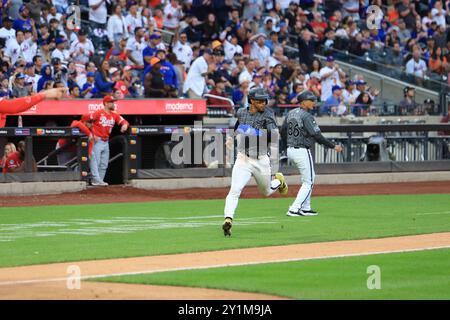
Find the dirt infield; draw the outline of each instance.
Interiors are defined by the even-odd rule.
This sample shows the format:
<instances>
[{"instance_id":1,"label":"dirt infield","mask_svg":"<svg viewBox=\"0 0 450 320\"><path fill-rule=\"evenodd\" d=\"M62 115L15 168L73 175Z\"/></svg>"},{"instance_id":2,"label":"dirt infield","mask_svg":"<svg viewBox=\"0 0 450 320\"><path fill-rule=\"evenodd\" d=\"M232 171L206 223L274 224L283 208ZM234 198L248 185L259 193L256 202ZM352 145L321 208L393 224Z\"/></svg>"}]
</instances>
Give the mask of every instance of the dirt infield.
<instances>
[{"instance_id":1,"label":"dirt infield","mask_svg":"<svg viewBox=\"0 0 450 320\"><path fill-rule=\"evenodd\" d=\"M188 200L199 199L224 199L228 192L229 188L201 189L193 189L171 190L167 191L161 190L147 190L137 189L127 186L120 185L116 186L104 187L95 188L91 187L84 191L75 193L68 193L56 195L22 196L14 196L0 197L0 206L6 207L17 206L39 206L48 205L77 204L113 203L124 202L140 202L166 200L177 200L184 199ZM402 183L380 184L360 184L338 185L316 185L314 188L314 196L334 196L357 195L394 194L419 194L442 193L450 193L450 181L441 181L438 182ZM242 198L256 198L260 197L257 187L248 187L243 190ZM289 187L289 196L295 197L298 191L299 185ZM280 196L276 193L275 197Z\"/></svg>"},{"instance_id":2,"label":"dirt infield","mask_svg":"<svg viewBox=\"0 0 450 320\"><path fill-rule=\"evenodd\" d=\"M237 265L248 265L271 262L294 261L385 253L402 252L441 248L450 248L450 233L434 233L421 235L349 241L342 241L242 249L146 257L100 260L6 268L0 268L0 299L179 299L275 299L280 297L267 295L198 288L164 287L158 286L101 283L81 281L80 290L67 290L67 271L69 266L77 265L80 269L82 281L87 278L98 278L114 275L152 273L166 271L199 269Z\"/></svg>"}]
</instances>

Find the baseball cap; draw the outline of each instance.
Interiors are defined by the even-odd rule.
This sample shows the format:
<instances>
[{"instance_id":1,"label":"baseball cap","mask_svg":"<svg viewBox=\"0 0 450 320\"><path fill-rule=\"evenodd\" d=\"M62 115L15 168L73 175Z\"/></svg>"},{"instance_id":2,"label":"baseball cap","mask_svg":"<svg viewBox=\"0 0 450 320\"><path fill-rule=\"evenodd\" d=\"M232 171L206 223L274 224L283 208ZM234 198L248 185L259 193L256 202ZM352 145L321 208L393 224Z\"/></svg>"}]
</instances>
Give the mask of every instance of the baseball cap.
<instances>
[{"instance_id":1,"label":"baseball cap","mask_svg":"<svg viewBox=\"0 0 450 320\"><path fill-rule=\"evenodd\" d=\"M3 22L13 22L14 20L12 17L8 16L6 16L3 20Z\"/></svg>"},{"instance_id":2,"label":"baseball cap","mask_svg":"<svg viewBox=\"0 0 450 320\"><path fill-rule=\"evenodd\" d=\"M332 15L329 19L329 21L337 21L337 17L333 15L333 17Z\"/></svg>"},{"instance_id":3,"label":"baseball cap","mask_svg":"<svg viewBox=\"0 0 450 320\"><path fill-rule=\"evenodd\" d=\"M161 36L155 33L151 34L153 35L150 35L149 39L151 40L156 39L160 39L161 37Z\"/></svg>"},{"instance_id":4,"label":"baseball cap","mask_svg":"<svg viewBox=\"0 0 450 320\"><path fill-rule=\"evenodd\" d=\"M156 57L152 57L150 60L150 65L153 66L161 61L160 60L160 59Z\"/></svg>"},{"instance_id":5,"label":"baseball cap","mask_svg":"<svg viewBox=\"0 0 450 320\"><path fill-rule=\"evenodd\" d=\"M26 76L22 73L18 73L16 76L16 79L24 79L25 77Z\"/></svg>"},{"instance_id":6,"label":"baseball cap","mask_svg":"<svg viewBox=\"0 0 450 320\"><path fill-rule=\"evenodd\" d=\"M61 62L60 58L55 57L51 59L51 64L54 65L61 63Z\"/></svg>"},{"instance_id":7,"label":"baseball cap","mask_svg":"<svg viewBox=\"0 0 450 320\"><path fill-rule=\"evenodd\" d=\"M57 38L56 41L56 45L67 42L67 40L63 38Z\"/></svg>"},{"instance_id":8,"label":"baseball cap","mask_svg":"<svg viewBox=\"0 0 450 320\"><path fill-rule=\"evenodd\" d=\"M119 69L115 67L113 67L109 69L109 73L112 74L113 74L118 71L119 71Z\"/></svg>"},{"instance_id":9,"label":"baseball cap","mask_svg":"<svg viewBox=\"0 0 450 320\"><path fill-rule=\"evenodd\" d=\"M404 88L404 93L406 93L411 90L415 90L415 88L407 86Z\"/></svg>"},{"instance_id":10,"label":"baseball cap","mask_svg":"<svg viewBox=\"0 0 450 320\"><path fill-rule=\"evenodd\" d=\"M219 40L214 40L212 43L212 48L213 50L223 45L222 44Z\"/></svg>"},{"instance_id":11,"label":"baseball cap","mask_svg":"<svg viewBox=\"0 0 450 320\"><path fill-rule=\"evenodd\" d=\"M103 102L104 104L108 102L113 102L117 101L115 98L109 95L108 95L103 98Z\"/></svg>"},{"instance_id":12,"label":"baseball cap","mask_svg":"<svg viewBox=\"0 0 450 320\"><path fill-rule=\"evenodd\" d=\"M273 23L274 22L272 18L270 17L266 17L264 21L264 24L268 24L266 23L271 22Z\"/></svg>"},{"instance_id":13,"label":"baseball cap","mask_svg":"<svg viewBox=\"0 0 450 320\"><path fill-rule=\"evenodd\" d=\"M342 88L338 85L334 85L332 88L332 92L336 91L337 90L342 90Z\"/></svg>"},{"instance_id":14,"label":"baseball cap","mask_svg":"<svg viewBox=\"0 0 450 320\"><path fill-rule=\"evenodd\" d=\"M356 83L356 85L365 85L368 83L364 80L357 80Z\"/></svg>"},{"instance_id":15,"label":"baseball cap","mask_svg":"<svg viewBox=\"0 0 450 320\"><path fill-rule=\"evenodd\" d=\"M33 62L28 62L27 64L26 62L25 68L31 68L35 66Z\"/></svg>"},{"instance_id":16,"label":"baseball cap","mask_svg":"<svg viewBox=\"0 0 450 320\"><path fill-rule=\"evenodd\" d=\"M333 56L331 55L329 56L328 56L326 60L327 62L331 62L335 60Z\"/></svg>"},{"instance_id":17,"label":"baseball cap","mask_svg":"<svg viewBox=\"0 0 450 320\"><path fill-rule=\"evenodd\" d=\"M86 77L94 77L95 76L94 72L90 72L92 71L86 73Z\"/></svg>"},{"instance_id":18,"label":"baseball cap","mask_svg":"<svg viewBox=\"0 0 450 320\"><path fill-rule=\"evenodd\" d=\"M30 85L34 84L33 83L32 81L28 80L29 81L25 81L24 85L27 85L25 86Z\"/></svg>"},{"instance_id":19,"label":"baseball cap","mask_svg":"<svg viewBox=\"0 0 450 320\"><path fill-rule=\"evenodd\" d=\"M80 29L78 33L79 36L83 36L88 34L87 33L85 29Z\"/></svg>"},{"instance_id":20,"label":"baseball cap","mask_svg":"<svg viewBox=\"0 0 450 320\"><path fill-rule=\"evenodd\" d=\"M208 48L203 52L210 55L213 55L213 50L212 50L209 48Z\"/></svg>"},{"instance_id":21,"label":"baseball cap","mask_svg":"<svg viewBox=\"0 0 450 320\"><path fill-rule=\"evenodd\" d=\"M19 13L21 13L26 9L27 9L26 5L24 4L22 4L19 8Z\"/></svg>"},{"instance_id":22,"label":"baseball cap","mask_svg":"<svg viewBox=\"0 0 450 320\"><path fill-rule=\"evenodd\" d=\"M42 39L38 41L39 46L48 45L49 43L50 42L46 39Z\"/></svg>"}]
</instances>

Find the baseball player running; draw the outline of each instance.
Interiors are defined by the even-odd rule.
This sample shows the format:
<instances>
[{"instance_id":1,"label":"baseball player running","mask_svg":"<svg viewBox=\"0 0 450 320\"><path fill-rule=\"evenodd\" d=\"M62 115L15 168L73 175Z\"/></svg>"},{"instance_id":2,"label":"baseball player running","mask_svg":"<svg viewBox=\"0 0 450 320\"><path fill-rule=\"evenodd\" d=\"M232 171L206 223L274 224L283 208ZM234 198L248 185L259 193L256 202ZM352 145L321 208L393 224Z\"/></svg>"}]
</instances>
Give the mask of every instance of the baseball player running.
<instances>
[{"instance_id":1,"label":"baseball player running","mask_svg":"<svg viewBox=\"0 0 450 320\"><path fill-rule=\"evenodd\" d=\"M232 178L230 191L227 197L224 212L225 220L222 227L225 236L231 236L232 222L241 192L252 176L254 177L261 193L265 196L269 196L277 190L284 195L288 193L288 187L282 174L277 172L274 179L272 179L270 154L273 159L278 159L278 129L273 111L266 109L269 97L268 93L264 89L256 88L250 91L248 97L249 106L239 109L236 114L237 120L235 127L234 136L237 141L237 158L232 171ZM232 148L234 141L234 137L229 137L226 143L228 148ZM272 138L276 136L276 140Z\"/></svg>"},{"instance_id":2,"label":"baseball player running","mask_svg":"<svg viewBox=\"0 0 450 320\"><path fill-rule=\"evenodd\" d=\"M315 175L310 149L316 141L321 144L327 147L332 148L338 152L342 152L342 146L337 145L324 137L321 132L313 116L307 112L311 110L316 106L317 100L315 95L309 91L305 91L298 95L297 99L301 107L290 111L286 117L281 130L282 137L287 139L287 153L288 159L294 163L300 171L302 184L295 200L287 212L287 216L313 216L319 214L311 208L311 196L314 183Z\"/></svg>"},{"instance_id":3,"label":"baseball player running","mask_svg":"<svg viewBox=\"0 0 450 320\"><path fill-rule=\"evenodd\" d=\"M91 184L94 186L106 186L109 184L104 181L109 162L109 136L115 124L121 125L121 132L123 133L127 131L129 124L124 118L115 111L115 99L111 96L105 96L103 100L104 109L99 110L94 113L82 116L82 121L85 122L90 120L94 122L91 130L94 137L94 145L92 153L90 157L90 167L92 176L92 180Z\"/></svg>"}]
</instances>

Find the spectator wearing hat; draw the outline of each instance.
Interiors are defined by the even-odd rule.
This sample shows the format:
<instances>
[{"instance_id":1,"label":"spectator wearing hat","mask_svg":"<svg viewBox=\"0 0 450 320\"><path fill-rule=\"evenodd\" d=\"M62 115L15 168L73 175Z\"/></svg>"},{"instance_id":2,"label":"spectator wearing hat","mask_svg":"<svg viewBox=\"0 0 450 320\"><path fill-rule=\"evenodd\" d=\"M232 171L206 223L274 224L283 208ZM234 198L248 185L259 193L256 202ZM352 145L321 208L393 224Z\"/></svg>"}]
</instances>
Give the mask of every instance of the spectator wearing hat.
<instances>
[{"instance_id":1,"label":"spectator wearing hat","mask_svg":"<svg viewBox=\"0 0 450 320\"><path fill-rule=\"evenodd\" d=\"M127 55L128 59L128 63L131 67L134 75L140 77L144 68L144 61L143 52L146 46L144 39L144 29L138 26L134 31L134 37L128 39L126 46Z\"/></svg>"},{"instance_id":2,"label":"spectator wearing hat","mask_svg":"<svg viewBox=\"0 0 450 320\"><path fill-rule=\"evenodd\" d=\"M15 19L13 23L12 28L16 30L20 30L24 31L27 30L32 31L33 27L31 21L29 17L29 10L26 6L25 4L22 4L19 9L19 14L18 18Z\"/></svg>"},{"instance_id":3,"label":"spectator wearing hat","mask_svg":"<svg viewBox=\"0 0 450 320\"><path fill-rule=\"evenodd\" d=\"M84 83L81 89L80 96L87 99L94 97L97 93L97 90L95 86L95 73L91 71L90 71L86 73L86 83Z\"/></svg>"},{"instance_id":4,"label":"spectator wearing hat","mask_svg":"<svg viewBox=\"0 0 450 320\"><path fill-rule=\"evenodd\" d=\"M38 92L37 89L37 85L39 80L41 76L36 74L35 70L35 66L33 62L32 62L25 64L25 74L26 78L25 81L27 82L31 82L33 91L34 93Z\"/></svg>"},{"instance_id":5,"label":"spectator wearing hat","mask_svg":"<svg viewBox=\"0 0 450 320\"><path fill-rule=\"evenodd\" d=\"M364 79L362 79L359 78L354 81L355 85L355 87L353 90L353 95L356 97L358 97L360 94L361 93L366 91L366 87L367 83Z\"/></svg>"},{"instance_id":6,"label":"spectator wearing hat","mask_svg":"<svg viewBox=\"0 0 450 320\"><path fill-rule=\"evenodd\" d=\"M119 48L119 44L120 40L124 37L129 38L129 36L125 20L122 14L122 8L119 4L115 4L117 5L113 6L112 15L109 17L107 25L107 35L111 45L115 47L115 48Z\"/></svg>"},{"instance_id":7,"label":"spectator wearing hat","mask_svg":"<svg viewBox=\"0 0 450 320\"><path fill-rule=\"evenodd\" d=\"M216 66L214 59L213 53L211 49L206 49L202 56L198 57L193 63L190 68L184 83L183 92L185 94L192 99L198 99L202 96L206 89L206 81L210 75L214 73Z\"/></svg>"},{"instance_id":8,"label":"spectator wearing hat","mask_svg":"<svg viewBox=\"0 0 450 320\"><path fill-rule=\"evenodd\" d=\"M341 115L344 113L342 109L343 102L342 93L342 89L343 88L338 85L334 85L333 87L332 85L332 94L325 100L324 101L320 109L321 114L324 115L330 115L334 116L337 115Z\"/></svg>"},{"instance_id":9,"label":"spectator wearing hat","mask_svg":"<svg viewBox=\"0 0 450 320\"><path fill-rule=\"evenodd\" d=\"M183 15L182 9L180 5L179 4L178 0L169 0L171 1L165 5L164 9L164 13L163 28L170 31L176 31L178 25Z\"/></svg>"},{"instance_id":10,"label":"spectator wearing hat","mask_svg":"<svg viewBox=\"0 0 450 320\"><path fill-rule=\"evenodd\" d=\"M415 101L415 89L412 87L406 86L403 91L404 93L404 99L398 103L398 111L399 115L413 115L418 106L418 105Z\"/></svg>"},{"instance_id":11,"label":"spectator wearing hat","mask_svg":"<svg viewBox=\"0 0 450 320\"><path fill-rule=\"evenodd\" d=\"M112 93L112 90L114 86L114 83L110 81L109 72L110 67L109 62L105 60L106 61L103 61L99 69L96 73L95 78L95 86L97 89L97 95L102 97Z\"/></svg>"},{"instance_id":12,"label":"spectator wearing hat","mask_svg":"<svg viewBox=\"0 0 450 320\"><path fill-rule=\"evenodd\" d=\"M12 18L8 16L6 16L3 20L3 26L0 30L0 39L3 39L3 47L6 47L9 40L11 39L15 39L16 37L16 30L12 28Z\"/></svg>"},{"instance_id":13,"label":"spectator wearing hat","mask_svg":"<svg viewBox=\"0 0 450 320\"><path fill-rule=\"evenodd\" d=\"M184 32L180 32L182 33L176 33L174 39L174 45L172 50L173 52L176 56L178 60L183 62L185 70L188 70L192 61L193 57L193 52L191 47L188 42L187 34Z\"/></svg>"},{"instance_id":14,"label":"spectator wearing hat","mask_svg":"<svg viewBox=\"0 0 450 320\"><path fill-rule=\"evenodd\" d=\"M25 75L22 73L18 73L17 75L16 73L15 79L12 90L11 97L13 98L17 98L24 97L28 95L28 90L25 86Z\"/></svg>"},{"instance_id":15,"label":"spectator wearing hat","mask_svg":"<svg viewBox=\"0 0 450 320\"><path fill-rule=\"evenodd\" d=\"M164 79L163 75L160 70L161 66L160 58L155 57L151 57L150 64L151 70L145 74L144 83L145 97L150 98L163 98L168 96L165 83L164 84Z\"/></svg>"},{"instance_id":16,"label":"spectator wearing hat","mask_svg":"<svg viewBox=\"0 0 450 320\"><path fill-rule=\"evenodd\" d=\"M249 42L251 46L250 56L252 59L256 59L259 61L259 65L262 66L267 66L267 65L269 61L270 53L270 49L265 45L266 35L261 33L250 37Z\"/></svg>"},{"instance_id":17,"label":"spectator wearing hat","mask_svg":"<svg viewBox=\"0 0 450 320\"><path fill-rule=\"evenodd\" d=\"M95 53L95 49L90 39L87 38L87 34L84 29L80 29L78 33L78 39L71 44L70 49L70 55L74 62L78 64L82 64L82 65L86 64Z\"/></svg>"},{"instance_id":18,"label":"spectator wearing hat","mask_svg":"<svg viewBox=\"0 0 450 320\"><path fill-rule=\"evenodd\" d=\"M163 76L164 82L166 86L167 95L170 97L177 97L178 85L178 80L176 72L173 64L169 62L166 58L166 52L163 50L157 50L156 56L160 61L160 71ZM151 71L151 66L149 67Z\"/></svg>"},{"instance_id":19,"label":"spectator wearing hat","mask_svg":"<svg viewBox=\"0 0 450 320\"><path fill-rule=\"evenodd\" d=\"M156 52L158 49L158 44L159 44L161 40L161 36L157 33L153 33L149 38L149 43L145 48L143 51L144 66L144 70L150 63L151 58L155 56Z\"/></svg>"},{"instance_id":20,"label":"spectator wearing hat","mask_svg":"<svg viewBox=\"0 0 450 320\"><path fill-rule=\"evenodd\" d=\"M321 92L321 100L324 101L332 95L332 88L334 85L341 86L340 76L344 76L344 72L340 68L335 62L334 56L328 56L326 60L326 64L320 71L322 89Z\"/></svg>"},{"instance_id":21,"label":"spectator wearing hat","mask_svg":"<svg viewBox=\"0 0 450 320\"><path fill-rule=\"evenodd\" d=\"M65 49L67 48L67 40L64 38L57 38L55 44L56 46L51 55L52 58L59 58L62 63L66 63L68 62L70 58L70 54L69 50Z\"/></svg>"}]
</instances>

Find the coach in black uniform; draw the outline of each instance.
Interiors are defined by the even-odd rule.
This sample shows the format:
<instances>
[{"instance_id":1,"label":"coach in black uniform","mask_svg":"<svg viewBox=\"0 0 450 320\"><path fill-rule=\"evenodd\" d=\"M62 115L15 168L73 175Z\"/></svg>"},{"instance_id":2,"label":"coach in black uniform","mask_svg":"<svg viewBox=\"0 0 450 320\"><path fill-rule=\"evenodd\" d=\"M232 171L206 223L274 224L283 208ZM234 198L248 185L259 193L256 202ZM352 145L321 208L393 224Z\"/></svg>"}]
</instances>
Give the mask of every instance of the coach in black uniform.
<instances>
[{"instance_id":1,"label":"coach in black uniform","mask_svg":"<svg viewBox=\"0 0 450 320\"><path fill-rule=\"evenodd\" d=\"M308 111L312 110L316 106L317 100L315 95L309 91L305 91L300 93L297 99L301 107L290 111L287 116L281 130L282 137L287 139L287 156L298 168L301 175L302 185L293 204L291 205L287 214L289 216L306 216L317 215L316 211L312 210L310 201L315 177L313 162L310 150L316 141L317 142L327 147L332 148L338 152L342 152L342 147L325 138L322 134L314 118Z\"/></svg>"}]
</instances>

